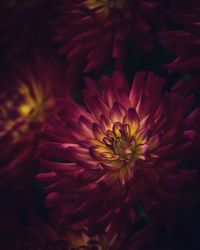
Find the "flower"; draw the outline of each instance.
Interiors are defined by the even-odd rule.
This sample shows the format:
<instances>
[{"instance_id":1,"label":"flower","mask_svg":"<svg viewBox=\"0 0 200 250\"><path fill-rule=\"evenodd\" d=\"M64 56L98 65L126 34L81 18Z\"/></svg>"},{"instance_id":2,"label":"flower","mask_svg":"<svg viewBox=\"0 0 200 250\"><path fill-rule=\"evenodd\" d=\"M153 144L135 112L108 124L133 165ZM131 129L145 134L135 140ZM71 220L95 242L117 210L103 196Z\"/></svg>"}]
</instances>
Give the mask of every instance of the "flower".
<instances>
[{"instance_id":1,"label":"flower","mask_svg":"<svg viewBox=\"0 0 200 250\"><path fill-rule=\"evenodd\" d=\"M200 36L199 20L200 14L199 1L194 0L190 1L185 1L183 5L181 1L173 1L169 9L169 18L174 21L174 23L178 24L178 28L169 28L159 33L161 41L166 48L174 53L176 57L174 61L166 65L167 69L171 71L190 72L198 72L200 63L200 46L199 42Z\"/></svg>"},{"instance_id":2,"label":"flower","mask_svg":"<svg viewBox=\"0 0 200 250\"><path fill-rule=\"evenodd\" d=\"M1 17L0 32L0 44L3 52L5 52L1 54L6 62L12 62L13 58L18 60L20 56L23 56L29 53L33 49L45 49L48 41L49 41L50 32L48 23L50 19L51 15L52 9L56 1L48 1L44 0L40 1L36 0L24 1L13 0L9 1L3 0L0 4L0 13Z\"/></svg>"},{"instance_id":3,"label":"flower","mask_svg":"<svg viewBox=\"0 0 200 250\"><path fill-rule=\"evenodd\" d=\"M0 157L1 167L7 164L23 161L27 158L34 155L33 150L36 154L37 148L38 136L40 133L43 125L46 121L50 112L56 112L56 102L57 98L73 87L66 84L65 79L64 67L58 59L49 53L47 57L35 53L29 60L27 64L27 59L19 62L18 65L13 65L4 78L6 83L11 83L9 84L2 84L3 86L0 96L0 101L1 105L0 110L0 132L1 150Z\"/></svg>"},{"instance_id":4,"label":"flower","mask_svg":"<svg viewBox=\"0 0 200 250\"><path fill-rule=\"evenodd\" d=\"M102 69L105 63L110 62L114 59L117 68L122 69L124 65L127 51L127 45L128 41L137 47L147 51L151 50L153 46L151 40L152 38L151 29L144 16L146 12L151 13L157 6L156 4L148 5L142 4L144 1L114 0L103 0L99 1L83 0L74 0L72 1L65 1L59 6L57 8L55 20L52 21L52 25L54 33L53 39L61 46L60 52L67 56L69 64L68 69L70 78L78 73L87 72L96 72Z\"/></svg>"},{"instance_id":5,"label":"flower","mask_svg":"<svg viewBox=\"0 0 200 250\"><path fill-rule=\"evenodd\" d=\"M27 56L26 59L18 61L17 65L13 64L7 71L2 78L2 82L0 98L0 165L0 219L1 223L0 228L0 243L1 249L9 250L14 249L20 250L24 249L33 250L38 249L59 250L68 249L63 247L65 241L48 221L48 210L46 216L42 215L43 207L39 209L36 201L42 196L37 193L35 178L39 168L38 153L38 144L43 126L48 118L49 113L57 112L56 102L58 98L73 86L66 85L64 70L65 65L48 50L48 54L44 56L45 52L41 54L36 53L30 57Z\"/></svg>"},{"instance_id":6,"label":"flower","mask_svg":"<svg viewBox=\"0 0 200 250\"><path fill-rule=\"evenodd\" d=\"M119 242L117 242L115 237L110 237L112 236L106 233L98 234L91 236L89 236L89 233L87 228L84 230L76 231L70 230L67 235L68 245L67 245L69 250L83 249L90 250L94 249L103 250L107 250L107 249L111 250L115 250L119 249L120 245Z\"/></svg>"},{"instance_id":7,"label":"flower","mask_svg":"<svg viewBox=\"0 0 200 250\"><path fill-rule=\"evenodd\" d=\"M15 249L19 250L23 249L32 250L39 249L56 250L60 250L67 249L67 245L63 249L63 241L51 226L40 218L35 211L27 208L26 209L22 208L16 208L16 206L11 208L13 209L8 208L3 212L1 208L1 215L0 215L2 223L0 229L1 234L0 238L0 242L2 249L8 250Z\"/></svg>"},{"instance_id":8,"label":"flower","mask_svg":"<svg viewBox=\"0 0 200 250\"><path fill-rule=\"evenodd\" d=\"M8 250L14 249L19 250L25 249L29 250L42 249L55 250L68 249L66 248L62 248L63 240L64 240L58 232L56 232L52 225L50 225L48 220L42 216L37 204L38 194L35 187L34 182L37 171L37 165L33 161L28 163L15 161L15 164L10 165L0 169L0 219L1 223L0 228L0 241L1 249Z\"/></svg>"},{"instance_id":9,"label":"flower","mask_svg":"<svg viewBox=\"0 0 200 250\"><path fill-rule=\"evenodd\" d=\"M199 121L199 108L193 111L188 115L188 111L191 106L191 98L186 98L174 92L163 92L164 80L152 74L137 73L130 90L124 75L119 72L114 72L112 79L104 75L97 84L89 78L85 79L89 89L84 90L84 106L78 105L69 97L65 98L60 105L63 109L60 115L51 118L46 127L47 138L41 144L41 149L43 153L41 164L45 172L38 175L38 180L46 183L46 205L50 208L57 223L68 225L84 220L89 227L100 229L112 226L116 227L120 235L126 235L126 225L136 222L143 215L163 223L170 223L177 205L183 205L187 201L183 188L196 179L196 170L182 169L181 165L184 160L190 160L198 157L194 149L198 147L199 129L196 125Z\"/></svg>"}]
</instances>

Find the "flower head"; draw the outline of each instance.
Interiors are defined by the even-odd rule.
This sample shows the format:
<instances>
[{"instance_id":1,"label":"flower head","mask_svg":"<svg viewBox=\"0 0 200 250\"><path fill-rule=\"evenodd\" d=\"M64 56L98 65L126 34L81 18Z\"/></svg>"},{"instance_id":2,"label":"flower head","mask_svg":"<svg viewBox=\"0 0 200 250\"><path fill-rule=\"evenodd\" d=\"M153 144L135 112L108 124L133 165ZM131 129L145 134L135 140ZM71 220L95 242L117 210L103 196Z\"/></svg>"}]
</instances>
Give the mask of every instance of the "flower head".
<instances>
[{"instance_id":1,"label":"flower head","mask_svg":"<svg viewBox=\"0 0 200 250\"><path fill-rule=\"evenodd\" d=\"M1 127L2 125L1 139L9 134L13 141L14 142L18 142L25 134L30 133L31 125L34 124L42 124L46 118L47 112L55 106L55 101L53 98L52 93L50 94L49 86L39 85L34 81L29 84L23 82L19 82L16 86L2 95L1 102ZM44 89L47 88L48 90Z\"/></svg>"},{"instance_id":2,"label":"flower head","mask_svg":"<svg viewBox=\"0 0 200 250\"><path fill-rule=\"evenodd\" d=\"M69 250L76 250L81 249L90 250L94 249L103 250L109 249L110 250L116 250L120 249L120 243L116 241L116 237L112 236L111 235L104 232L105 233L98 234L91 236L90 237L89 233L87 229L82 230L78 231L69 230L69 231L66 238L67 238L68 245L67 245Z\"/></svg>"},{"instance_id":3,"label":"flower head","mask_svg":"<svg viewBox=\"0 0 200 250\"><path fill-rule=\"evenodd\" d=\"M139 217L137 206L142 207L146 213L159 218L170 217L170 212L179 202L183 204L182 193L182 188L193 177L194 171L184 170L179 168L182 161L195 158L196 153L192 150L200 133L193 124L199 120L199 115L195 115L197 111L188 116L187 111L191 102L176 93L163 93L162 88L165 81L149 72L148 76L144 73L136 74L131 90L124 76L121 72L114 72L112 79L104 75L99 83L103 90L99 89L91 79L86 79L89 88L84 91L84 106L80 106L69 98L64 99L62 103L63 111L61 115L52 119L45 129L52 141L44 141L41 146L47 159L41 161L42 167L51 171L39 174L37 178L48 183L46 190L47 195L46 200L47 206L54 208L56 216L59 222L69 224L86 219L88 226L104 227L115 223L124 234L124 225L130 222L135 222ZM192 116L194 121L190 122ZM168 212L166 216L165 207Z\"/></svg>"},{"instance_id":4,"label":"flower head","mask_svg":"<svg viewBox=\"0 0 200 250\"><path fill-rule=\"evenodd\" d=\"M146 51L151 50L153 46L151 40L152 36L150 27L143 16L143 10L144 6L140 1L118 0L102 0L100 1L80 0L74 1L66 1L57 8L57 18L53 20L52 25L54 32L54 40L61 45L60 51L67 56L69 64L68 70L71 79L73 71L81 73L84 69L84 72L90 72L99 71L103 67L105 63L110 62L113 58L117 68L122 69L125 62L127 46L128 41L135 45L136 47ZM154 9L154 5L152 4L150 9Z\"/></svg>"},{"instance_id":5,"label":"flower head","mask_svg":"<svg viewBox=\"0 0 200 250\"><path fill-rule=\"evenodd\" d=\"M56 102L57 98L61 96L66 91L70 89L69 85L65 85L65 75L60 61L55 57L49 54L47 58L51 58L50 63L42 56L36 54L30 59L29 57L29 62L20 61L20 64L13 66L12 71L16 73L10 74L6 74L4 78L5 82L10 84L3 84L0 96L0 101L1 105L0 110L0 136L1 146L0 161L4 163L13 159L18 159L17 155L21 158L23 154L22 151L26 151L34 146L37 141L38 135L47 119L50 112L52 113L57 111Z\"/></svg>"},{"instance_id":6,"label":"flower head","mask_svg":"<svg viewBox=\"0 0 200 250\"><path fill-rule=\"evenodd\" d=\"M167 68L172 71L189 72L198 72L200 63L200 47L199 43L200 35L199 37L200 32L199 23L200 14L199 1L194 0L190 1L184 1L184 5L181 1L172 1L168 13L170 18L174 23L178 24L178 28L173 29L169 28L159 33L161 40L164 46L175 54L177 58L173 62L166 65Z\"/></svg>"},{"instance_id":7,"label":"flower head","mask_svg":"<svg viewBox=\"0 0 200 250\"><path fill-rule=\"evenodd\" d=\"M45 216L43 210L48 213L41 201L41 193L39 194L36 185L35 177L39 167L38 153L38 144L44 123L46 122L50 112L57 113L57 99L73 87L66 84L65 71L65 63L50 50L45 51L39 53L36 51L32 55L12 63L1 76L0 107L0 208L0 219L1 223L0 228L0 243L1 249L11 250L12 249L24 249L33 250L38 249L59 250L63 249L63 239L50 223Z\"/></svg>"},{"instance_id":8,"label":"flower head","mask_svg":"<svg viewBox=\"0 0 200 250\"><path fill-rule=\"evenodd\" d=\"M49 41L50 32L48 23L50 19L52 9L56 1L51 1L41 0L43 1L35 0L25 1L13 0L9 1L3 0L0 4L0 13L1 17L0 32L0 44L3 49L6 53L2 53L4 61L12 62L13 58L18 58L27 54L33 49L37 48L44 49L46 48L47 41Z\"/></svg>"}]
</instances>

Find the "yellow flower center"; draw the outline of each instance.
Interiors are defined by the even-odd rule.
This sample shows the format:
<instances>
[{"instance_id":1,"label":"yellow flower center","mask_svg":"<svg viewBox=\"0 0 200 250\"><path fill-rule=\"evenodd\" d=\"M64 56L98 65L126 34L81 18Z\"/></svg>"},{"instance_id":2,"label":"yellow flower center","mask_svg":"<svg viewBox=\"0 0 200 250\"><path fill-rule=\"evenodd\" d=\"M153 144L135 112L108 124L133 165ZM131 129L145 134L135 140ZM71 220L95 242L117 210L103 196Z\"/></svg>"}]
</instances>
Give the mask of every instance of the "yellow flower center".
<instances>
[{"instance_id":1,"label":"yellow flower center","mask_svg":"<svg viewBox=\"0 0 200 250\"><path fill-rule=\"evenodd\" d=\"M102 168L109 172L113 179L122 181L121 182L123 186L129 178L135 173L136 169L142 165L144 165L146 160L151 154L150 150L151 146L149 143L150 134L151 134L149 130L143 127L142 123L140 123L139 118L135 109L129 107L128 111L124 109L119 104L115 103L108 117L111 120L108 120L105 116L101 117L100 124L94 123L92 129L94 138L91 139L91 145L89 149L90 156L98 162L97 165Z\"/></svg>"},{"instance_id":2,"label":"yellow flower center","mask_svg":"<svg viewBox=\"0 0 200 250\"><path fill-rule=\"evenodd\" d=\"M86 3L85 3L88 8L92 10L96 10L99 16L103 18L107 18L111 9L114 8L118 9L122 9L124 5L125 1L126 0L86 0Z\"/></svg>"},{"instance_id":3,"label":"yellow flower center","mask_svg":"<svg viewBox=\"0 0 200 250\"><path fill-rule=\"evenodd\" d=\"M13 142L16 142L20 140L22 136L30 132L31 131L30 124L42 124L46 118L46 110L50 108L54 105L54 101L52 97L44 96L44 90L41 85L38 85L34 82L32 82L31 86L21 83L17 92L13 93L7 95L6 99L0 109L0 121L3 125L3 128L0 137L8 135L12 138Z\"/></svg>"},{"instance_id":4,"label":"yellow flower center","mask_svg":"<svg viewBox=\"0 0 200 250\"><path fill-rule=\"evenodd\" d=\"M107 148L111 154L112 154L114 159L118 161L123 165L121 166L127 165L131 165L135 160L140 159L144 159L144 144L141 144L139 138L136 136L132 136L131 133L130 127L128 124L124 125L119 122L116 122L113 127L113 131L109 130L107 132L107 136L103 138L103 140L106 146L105 151L105 153Z\"/></svg>"}]
</instances>

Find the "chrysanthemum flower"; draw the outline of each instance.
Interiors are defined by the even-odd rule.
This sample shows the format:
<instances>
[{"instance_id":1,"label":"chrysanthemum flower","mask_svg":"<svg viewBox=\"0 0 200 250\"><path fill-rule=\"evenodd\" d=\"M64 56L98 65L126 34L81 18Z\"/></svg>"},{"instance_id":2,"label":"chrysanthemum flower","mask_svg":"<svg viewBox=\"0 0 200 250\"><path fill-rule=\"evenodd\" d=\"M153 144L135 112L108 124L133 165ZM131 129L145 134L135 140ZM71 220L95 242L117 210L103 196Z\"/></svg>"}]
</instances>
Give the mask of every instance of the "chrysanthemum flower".
<instances>
[{"instance_id":1,"label":"chrysanthemum flower","mask_svg":"<svg viewBox=\"0 0 200 250\"><path fill-rule=\"evenodd\" d=\"M42 217L35 201L38 194L35 189L35 177L37 173L39 165L38 160L38 147L39 135L49 113L56 112L56 99L66 91L68 86L63 86L65 76L62 70L62 65L55 57L48 55L46 59L42 56L37 54L28 60L19 62L9 70L10 75L5 74L4 79L7 84L2 81L3 85L1 89L0 100L1 105L0 110L0 209L0 248L3 250L25 250L23 249L31 250L42 249L55 250L68 249L63 247L63 240L46 219Z\"/></svg>"},{"instance_id":2,"label":"chrysanthemum flower","mask_svg":"<svg viewBox=\"0 0 200 250\"><path fill-rule=\"evenodd\" d=\"M2 205L0 209L1 213L0 217L1 219L0 233L1 232L0 238L1 250L14 250L12 249L20 250L25 249L29 250L33 250L37 249L40 250L44 249L51 250L63 250L63 249L67 250L67 241L66 243L62 240L54 229L47 223L39 217L35 211L24 207L20 208L15 206L11 208L7 207L7 209L4 204L4 210L2 210Z\"/></svg>"},{"instance_id":3,"label":"chrysanthemum flower","mask_svg":"<svg viewBox=\"0 0 200 250\"><path fill-rule=\"evenodd\" d=\"M56 99L66 91L71 88L66 83L65 87L65 76L61 62L54 57L49 55L46 59L42 56L35 54L34 58L30 59L28 63L23 61L22 61L17 65L10 69L11 74L3 78L7 78L5 82L11 84L3 84L3 88L1 89L0 100L1 105L0 110L0 136L1 146L0 161L4 163L12 161L23 161L32 150L36 145L38 135L50 112L56 112ZM47 61L50 57L51 61Z\"/></svg>"},{"instance_id":4,"label":"chrysanthemum flower","mask_svg":"<svg viewBox=\"0 0 200 250\"><path fill-rule=\"evenodd\" d=\"M197 72L200 68L200 42L199 44L200 36L200 30L199 25L200 13L199 0L194 0L190 1L184 1L184 3L179 1L172 1L169 11L169 15L170 19L174 21L175 23L179 25L179 28L175 28L173 29L169 28L166 30L159 33L162 42L166 48L173 52L177 56L175 60L171 63L167 64L166 66L170 71L191 72Z\"/></svg>"},{"instance_id":5,"label":"chrysanthemum flower","mask_svg":"<svg viewBox=\"0 0 200 250\"><path fill-rule=\"evenodd\" d=\"M127 81L122 73L116 71L111 79L105 76L99 81L99 89L91 79L86 79L89 88L84 91L84 106L79 105L69 98L64 99L60 104L63 108L63 112L56 118L52 118L45 129L51 140L42 142L41 147L45 153L44 158L41 162L43 168L51 170L50 172L38 174L38 179L47 182L46 193L46 205L52 209L58 222L68 224L86 219L88 225L104 227L116 224L123 235L124 225L129 222L134 223L140 216L138 210L143 209L147 215L156 216L153 218L165 219L169 222L174 208L178 204L184 205L183 187L191 181L196 171L180 169L180 162L198 157L193 150L199 138L199 129L196 125L199 121L199 108L189 113L191 105L191 97L184 98L177 93L162 92L164 81L160 78L152 74L138 73L130 90Z\"/></svg>"},{"instance_id":6,"label":"chrysanthemum flower","mask_svg":"<svg viewBox=\"0 0 200 250\"><path fill-rule=\"evenodd\" d=\"M2 250L36 250L36 249L40 250L44 249L51 250L62 250L68 248L63 248L63 238L54 229L49 223L47 219L42 217L37 204L38 195L33 185L37 168L33 162L27 164L13 160L15 163L0 169L0 222L1 220L0 229L0 245Z\"/></svg>"},{"instance_id":7,"label":"chrysanthemum flower","mask_svg":"<svg viewBox=\"0 0 200 250\"><path fill-rule=\"evenodd\" d=\"M81 249L90 250L94 249L103 250L119 250L120 248L120 243L116 241L116 237L114 235L113 237L110 235L106 233L97 234L90 237L87 229L86 227L84 230L77 231L69 230L69 231L66 236L67 242L68 250L77 250Z\"/></svg>"},{"instance_id":8,"label":"chrysanthemum flower","mask_svg":"<svg viewBox=\"0 0 200 250\"><path fill-rule=\"evenodd\" d=\"M19 56L29 53L31 49L36 48L45 48L47 43L51 40L49 38L50 34L48 22L50 21L51 12L56 0L51 1L41 0L32 0L28 1L24 0L21 1L17 0L3 0L0 4L0 14L1 18L0 31L0 45L2 49L2 54L3 58L7 61L12 61L13 57L19 58Z\"/></svg>"},{"instance_id":9,"label":"chrysanthemum flower","mask_svg":"<svg viewBox=\"0 0 200 250\"><path fill-rule=\"evenodd\" d=\"M101 69L105 63L110 62L113 58L118 69L123 67L125 60L128 40L138 48L141 48L146 51L152 49L151 36L152 36L150 27L142 16L142 13L146 11L146 9L154 9L155 5L141 4L145 1L113 0L103 0L99 1L95 0L74 0L72 1L65 1L57 8L55 20L53 20L54 40L60 44L61 46L60 52L67 56L69 63L69 68L68 68L70 76L75 72L84 70L86 72L97 71Z\"/></svg>"}]
</instances>

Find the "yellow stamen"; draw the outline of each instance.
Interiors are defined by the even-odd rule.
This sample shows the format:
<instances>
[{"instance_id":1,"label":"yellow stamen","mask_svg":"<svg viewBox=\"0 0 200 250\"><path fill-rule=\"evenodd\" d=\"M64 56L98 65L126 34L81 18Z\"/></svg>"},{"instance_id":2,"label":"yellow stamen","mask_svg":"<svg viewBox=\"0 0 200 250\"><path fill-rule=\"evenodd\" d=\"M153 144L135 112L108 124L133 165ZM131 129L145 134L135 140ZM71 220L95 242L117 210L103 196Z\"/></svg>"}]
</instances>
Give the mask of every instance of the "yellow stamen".
<instances>
[{"instance_id":1,"label":"yellow stamen","mask_svg":"<svg viewBox=\"0 0 200 250\"><path fill-rule=\"evenodd\" d=\"M126 0L86 0L86 2L85 3L88 8L92 10L97 9L98 9L97 13L100 17L105 18L107 18L109 14L110 9L114 8L121 9L123 8L125 1Z\"/></svg>"}]
</instances>

